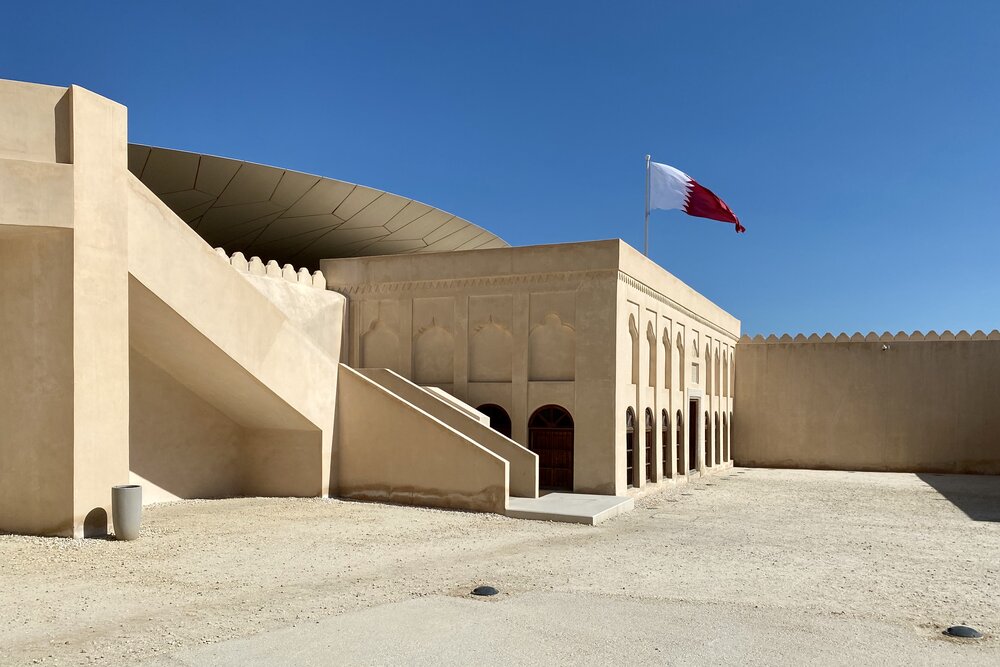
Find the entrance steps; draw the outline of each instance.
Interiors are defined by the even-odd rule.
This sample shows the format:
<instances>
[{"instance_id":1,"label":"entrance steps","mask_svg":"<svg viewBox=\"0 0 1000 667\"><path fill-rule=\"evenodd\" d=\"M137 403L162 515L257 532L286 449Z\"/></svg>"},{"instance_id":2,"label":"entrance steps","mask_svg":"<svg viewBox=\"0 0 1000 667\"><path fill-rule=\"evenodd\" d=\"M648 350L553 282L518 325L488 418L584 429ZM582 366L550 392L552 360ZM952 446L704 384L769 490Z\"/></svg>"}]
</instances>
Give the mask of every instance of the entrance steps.
<instances>
[{"instance_id":1,"label":"entrance steps","mask_svg":"<svg viewBox=\"0 0 1000 667\"><path fill-rule=\"evenodd\" d=\"M631 511L634 507L634 499L630 497L567 493L550 493L537 498L509 498L506 515L513 518L562 522L596 525L624 513Z\"/></svg>"}]
</instances>

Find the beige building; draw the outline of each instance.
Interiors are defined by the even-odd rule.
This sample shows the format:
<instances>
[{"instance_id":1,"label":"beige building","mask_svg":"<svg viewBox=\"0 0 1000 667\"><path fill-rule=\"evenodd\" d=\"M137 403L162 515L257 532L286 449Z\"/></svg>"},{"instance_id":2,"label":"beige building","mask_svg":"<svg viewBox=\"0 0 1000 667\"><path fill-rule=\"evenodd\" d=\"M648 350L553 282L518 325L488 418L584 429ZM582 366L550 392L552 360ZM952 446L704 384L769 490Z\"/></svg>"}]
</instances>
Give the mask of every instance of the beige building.
<instances>
[{"instance_id":1,"label":"beige building","mask_svg":"<svg viewBox=\"0 0 1000 667\"><path fill-rule=\"evenodd\" d=\"M354 368L388 368L422 386L436 386L490 416L497 428L538 454L541 487L589 493L614 494L729 464L729 426L732 410L732 359L740 322L619 240L607 241L419 255L394 255L321 261L321 268L332 288L348 298L346 361Z\"/></svg>"},{"instance_id":2,"label":"beige building","mask_svg":"<svg viewBox=\"0 0 1000 667\"><path fill-rule=\"evenodd\" d=\"M524 504L548 490L624 497L731 466L733 459L751 464L997 472L998 448L987 402L997 393L998 334L919 343L856 341L740 341L740 322L619 240L513 248L489 230L421 202L356 184L231 159L128 144L125 107L85 90L0 81L0 506L0 531L77 537L107 531L112 485L140 483L145 502L247 495L343 497L524 515ZM903 429L911 405L926 412Z\"/></svg>"}]
</instances>

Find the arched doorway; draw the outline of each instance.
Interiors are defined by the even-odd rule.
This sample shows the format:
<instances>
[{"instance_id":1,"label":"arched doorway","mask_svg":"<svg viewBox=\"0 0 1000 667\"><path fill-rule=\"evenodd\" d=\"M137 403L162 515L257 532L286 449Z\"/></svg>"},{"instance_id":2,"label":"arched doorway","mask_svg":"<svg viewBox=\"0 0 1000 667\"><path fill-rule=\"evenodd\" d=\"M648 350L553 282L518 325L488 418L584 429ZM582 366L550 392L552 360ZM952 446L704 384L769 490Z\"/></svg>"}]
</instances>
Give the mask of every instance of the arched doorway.
<instances>
[{"instance_id":1,"label":"arched doorway","mask_svg":"<svg viewBox=\"0 0 1000 667\"><path fill-rule=\"evenodd\" d=\"M558 405L546 405L536 410L531 416L528 423L529 439L529 449L539 456L539 487L547 489L573 491L574 423L568 411Z\"/></svg>"},{"instance_id":2,"label":"arched doorway","mask_svg":"<svg viewBox=\"0 0 1000 667\"><path fill-rule=\"evenodd\" d=\"M634 465L635 443L635 416L631 407L626 410L626 479L627 487L631 488L635 486Z\"/></svg>"},{"instance_id":3,"label":"arched doorway","mask_svg":"<svg viewBox=\"0 0 1000 667\"><path fill-rule=\"evenodd\" d=\"M490 418L490 427L506 437L510 438L512 433L511 420L506 410L500 406L495 404L483 404L476 409Z\"/></svg>"},{"instance_id":4,"label":"arched doorway","mask_svg":"<svg viewBox=\"0 0 1000 667\"><path fill-rule=\"evenodd\" d=\"M670 433L669 416L665 409L661 411L661 446L662 468L662 478L665 479L671 476L671 468L670 441Z\"/></svg>"},{"instance_id":5,"label":"arched doorway","mask_svg":"<svg viewBox=\"0 0 1000 667\"><path fill-rule=\"evenodd\" d=\"M679 409L675 416L676 440L675 446L676 450L676 470L678 475L684 474L685 469L683 463L684 426L683 414Z\"/></svg>"},{"instance_id":6,"label":"arched doorway","mask_svg":"<svg viewBox=\"0 0 1000 667\"><path fill-rule=\"evenodd\" d=\"M652 410L648 408L645 411L645 482L652 482L654 465L653 463L654 445L654 419Z\"/></svg>"}]
</instances>

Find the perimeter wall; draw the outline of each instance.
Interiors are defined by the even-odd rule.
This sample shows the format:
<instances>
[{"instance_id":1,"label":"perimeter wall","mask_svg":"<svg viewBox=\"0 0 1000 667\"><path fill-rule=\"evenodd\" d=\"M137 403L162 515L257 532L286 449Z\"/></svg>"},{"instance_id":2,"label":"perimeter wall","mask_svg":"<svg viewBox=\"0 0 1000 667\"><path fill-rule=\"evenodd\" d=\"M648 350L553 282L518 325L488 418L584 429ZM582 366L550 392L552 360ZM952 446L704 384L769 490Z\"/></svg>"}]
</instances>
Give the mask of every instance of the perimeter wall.
<instances>
[{"instance_id":1,"label":"perimeter wall","mask_svg":"<svg viewBox=\"0 0 1000 667\"><path fill-rule=\"evenodd\" d=\"M736 465L762 467L1000 474L1000 332L991 333L885 334L796 337L742 339L736 347L735 399L737 416L733 424L733 453Z\"/></svg>"}]
</instances>

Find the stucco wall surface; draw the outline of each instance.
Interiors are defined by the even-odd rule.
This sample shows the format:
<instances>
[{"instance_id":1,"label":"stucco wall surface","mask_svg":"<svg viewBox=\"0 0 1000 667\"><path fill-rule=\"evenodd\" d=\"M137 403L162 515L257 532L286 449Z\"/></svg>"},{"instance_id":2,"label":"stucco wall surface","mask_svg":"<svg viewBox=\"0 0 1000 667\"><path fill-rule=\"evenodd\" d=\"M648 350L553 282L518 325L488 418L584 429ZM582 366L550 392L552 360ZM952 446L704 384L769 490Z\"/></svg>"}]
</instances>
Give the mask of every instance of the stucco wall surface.
<instances>
[{"instance_id":1,"label":"stucco wall surface","mask_svg":"<svg viewBox=\"0 0 1000 667\"><path fill-rule=\"evenodd\" d=\"M506 509L509 484L509 463L457 431L342 363L338 396L338 434L339 444L336 468L341 496L355 499L501 513Z\"/></svg>"},{"instance_id":2,"label":"stucco wall surface","mask_svg":"<svg viewBox=\"0 0 1000 667\"><path fill-rule=\"evenodd\" d=\"M1000 474L1000 414L995 405L1000 392L1000 333L940 335L876 335L806 340L741 340L736 349L737 362L733 452L737 465L855 470Z\"/></svg>"},{"instance_id":3,"label":"stucco wall surface","mask_svg":"<svg viewBox=\"0 0 1000 667\"><path fill-rule=\"evenodd\" d=\"M0 531L72 535L73 443L73 331L71 313L73 275L72 268L73 239L71 230L0 226L0 357Z\"/></svg>"},{"instance_id":4,"label":"stucco wall surface","mask_svg":"<svg viewBox=\"0 0 1000 667\"><path fill-rule=\"evenodd\" d=\"M133 349L130 356L130 456L131 482L143 485L143 504L190 498L210 498L236 496L241 494L240 447L244 437L243 430L237 423Z\"/></svg>"}]
</instances>

